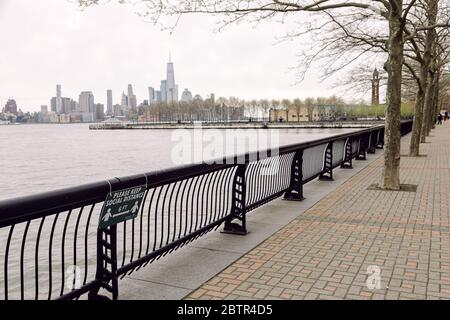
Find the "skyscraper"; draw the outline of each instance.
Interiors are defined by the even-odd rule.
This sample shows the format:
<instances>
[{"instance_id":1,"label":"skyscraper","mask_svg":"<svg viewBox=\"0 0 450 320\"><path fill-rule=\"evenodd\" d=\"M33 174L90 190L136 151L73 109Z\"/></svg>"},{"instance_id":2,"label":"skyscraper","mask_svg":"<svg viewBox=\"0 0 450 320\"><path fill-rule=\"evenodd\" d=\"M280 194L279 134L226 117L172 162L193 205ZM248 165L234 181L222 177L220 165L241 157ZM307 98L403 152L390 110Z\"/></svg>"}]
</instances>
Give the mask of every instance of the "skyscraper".
<instances>
[{"instance_id":1,"label":"skyscraper","mask_svg":"<svg viewBox=\"0 0 450 320\"><path fill-rule=\"evenodd\" d=\"M56 112L59 113L59 114L64 112L62 103L61 86L59 83L56 87Z\"/></svg>"},{"instance_id":2,"label":"skyscraper","mask_svg":"<svg viewBox=\"0 0 450 320\"><path fill-rule=\"evenodd\" d=\"M149 105L152 105L155 101L156 100L155 91L153 87L150 87L148 88L149 92L149 101L148 99Z\"/></svg>"},{"instance_id":3,"label":"skyscraper","mask_svg":"<svg viewBox=\"0 0 450 320\"><path fill-rule=\"evenodd\" d=\"M86 92L81 92L81 93L79 97L79 107L81 112L84 113L93 113L94 111L94 98L93 93L89 91L84 91Z\"/></svg>"},{"instance_id":4,"label":"skyscraper","mask_svg":"<svg viewBox=\"0 0 450 320\"><path fill-rule=\"evenodd\" d=\"M121 98L121 105L123 109L125 106L125 109L128 105L128 99L127 95L123 92Z\"/></svg>"},{"instance_id":5,"label":"skyscraper","mask_svg":"<svg viewBox=\"0 0 450 320\"><path fill-rule=\"evenodd\" d=\"M177 102L178 100L178 87L175 82L175 79L174 66L170 59L169 58L169 62L167 65L167 69L166 90L166 101L169 102Z\"/></svg>"},{"instance_id":6,"label":"skyscraper","mask_svg":"<svg viewBox=\"0 0 450 320\"><path fill-rule=\"evenodd\" d=\"M112 90L107 90L107 114L110 115L113 113L113 103Z\"/></svg>"},{"instance_id":7,"label":"skyscraper","mask_svg":"<svg viewBox=\"0 0 450 320\"><path fill-rule=\"evenodd\" d=\"M137 100L136 96L133 92L133 89L131 84L129 84L128 87L128 107L132 110L136 110L137 106Z\"/></svg>"},{"instance_id":8,"label":"skyscraper","mask_svg":"<svg viewBox=\"0 0 450 320\"><path fill-rule=\"evenodd\" d=\"M161 101L163 102L167 102L167 82L166 80L162 80L160 85Z\"/></svg>"}]
</instances>

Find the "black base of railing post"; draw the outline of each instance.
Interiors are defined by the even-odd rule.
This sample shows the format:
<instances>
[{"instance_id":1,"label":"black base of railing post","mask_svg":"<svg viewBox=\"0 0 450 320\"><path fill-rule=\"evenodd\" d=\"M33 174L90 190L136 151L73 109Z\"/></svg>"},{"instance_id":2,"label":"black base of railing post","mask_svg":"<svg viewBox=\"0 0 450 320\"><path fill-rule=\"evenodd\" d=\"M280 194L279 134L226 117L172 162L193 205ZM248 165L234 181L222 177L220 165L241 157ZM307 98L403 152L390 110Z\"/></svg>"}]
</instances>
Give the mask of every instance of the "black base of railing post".
<instances>
[{"instance_id":1,"label":"black base of railing post","mask_svg":"<svg viewBox=\"0 0 450 320\"><path fill-rule=\"evenodd\" d=\"M352 166L352 139L350 138L348 138L346 142L345 149L344 161L343 162L341 165L341 168L346 169L350 169L354 168Z\"/></svg>"},{"instance_id":2,"label":"black base of railing post","mask_svg":"<svg viewBox=\"0 0 450 320\"><path fill-rule=\"evenodd\" d=\"M323 170L319 177L319 180L330 181L334 180L333 179L333 142L330 142L327 146L324 157L324 163Z\"/></svg>"},{"instance_id":3,"label":"black base of railing post","mask_svg":"<svg viewBox=\"0 0 450 320\"><path fill-rule=\"evenodd\" d=\"M240 235L247 235L246 222L246 184L245 173L247 165L245 164L240 164L237 169L235 175L233 183L233 191L232 206L231 213L226 221L222 233ZM235 222L240 220L240 224Z\"/></svg>"},{"instance_id":4,"label":"black base of railing post","mask_svg":"<svg viewBox=\"0 0 450 320\"><path fill-rule=\"evenodd\" d=\"M98 286L88 294L88 300L110 300L110 298L106 296L97 294L100 289L104 289L112 294L112 300L117 300L118 296L118 287L117 264L117 226L115 225L103 230L97 230L97 262L96 281L98 282Z\"/></svg>"},{"instance_id":5,"label":"black base of railing post","mask_svg":"<svg viewBox=\"0 0 450 320\"><path fill-rule=\"evenodd\" d=\"M303 193L303 150L300 150L295 153L291 168L291 174L290 187L286 192L284 196L284 200L295 201L300 201L304 200Z\"/></svg>"},{"instance_id":6,"label":"black base of railing post","mask_svg":"<svg viewBox=\"0 0 450 320\"><path fill-rule=\"evenodd\" d=\"M355 159L358 160L366 160L366 145L364 136L361 136L360 139L359 146L359 150L358 154Z\"/></svg>"}]
</instances>

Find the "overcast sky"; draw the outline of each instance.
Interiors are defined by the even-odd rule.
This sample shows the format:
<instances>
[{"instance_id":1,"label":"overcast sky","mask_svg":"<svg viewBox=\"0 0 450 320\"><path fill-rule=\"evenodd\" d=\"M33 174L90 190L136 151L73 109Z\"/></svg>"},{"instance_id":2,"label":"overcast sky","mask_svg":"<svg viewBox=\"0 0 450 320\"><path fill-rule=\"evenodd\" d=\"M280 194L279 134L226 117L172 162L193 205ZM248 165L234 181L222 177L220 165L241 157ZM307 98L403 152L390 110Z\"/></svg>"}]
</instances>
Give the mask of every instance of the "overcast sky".
<instances>
[{"instance_id":1,"label":"overcast sky","mask_svg":"<svg viewBox=\"0 0 450 320\"><path fill-rule=\"evenodd\" d=\"M106 103L106 89L113 89L114 103L120 103L120 94L126 90L128 82L133 84L139 103L148 97L147 86L159 87L160 80L165 78L165 70L170 50L175 67L175 76L181 92L186 88L203 96L214 93L218 96L237 96L241 98L304 98L314 96L327 96L340 92L328 83L321 83L314 75L318 70L312 70L300 85L294 85L297 76L289 68L296 66L296 55L299 51L299 43L291 42L277 43L277 37L282 36L287 27L280 24L263 25L253 28L248 25L232 26L218 33L214 18L203 16L188 17L183 19L172 35L135 14L132 7L112 3L80 11L75 0L0 0L0 108L10 96L16 99L20 108L29 111L39 110L41 104L49 104L50 98L55 95L55 87L58 82L62 85L63 95L78 100L79 93L86 90L93 91L96 102Z\"/></svg>"}]
</instances>

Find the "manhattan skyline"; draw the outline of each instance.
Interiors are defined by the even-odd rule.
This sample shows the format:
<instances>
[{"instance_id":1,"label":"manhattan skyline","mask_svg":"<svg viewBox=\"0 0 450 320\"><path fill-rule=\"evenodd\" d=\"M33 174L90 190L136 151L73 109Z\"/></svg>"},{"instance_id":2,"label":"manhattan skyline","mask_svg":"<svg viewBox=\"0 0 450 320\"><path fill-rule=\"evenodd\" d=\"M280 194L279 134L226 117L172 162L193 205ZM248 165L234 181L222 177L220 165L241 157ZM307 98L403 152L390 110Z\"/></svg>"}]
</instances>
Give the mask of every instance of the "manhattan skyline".
<instances>
[{"instance_id":1,"label":"manhattan skyline","mask_svg":"<svg viewBox=\"0 0 450 320\"><path fill-rule=\"evenodd\" d=\"M133 83L137 97L148 97L148 87L159 88L159 81L166 75L165 63L171 50L173 60L177 62L176 81L184 87L179 89L178 96L187 87L194 92L204 94L215 92L217 96L235 96L246 99L261 98L305 98L311 96L329 96L340 91L318 81L313 69L300 85L294 86L296 75L288 70L296 65L297 44L291 43L275 44L282 32L264 25L243 32L233 27L215 33L216 24L206 17L199 19L183 19L172 34L136 15L130 6L121 6L114 3L81 12L73 1L43 0L38 3L28 0L3 0L0 5L0 35L6 45L0 57L0 104L4 105L11 96L26 110L39 111L40 106L48 103L48 95L54 92L55 84L62 84L65 89L65 96L76 97L82 91L91 91L106 104L106 89L112 89L114 101L120 101L120 95L128 83ZM41 13L36 16L36 9ZM43 7L47 10L38 10Z\"/></svg>"}]
</instances>

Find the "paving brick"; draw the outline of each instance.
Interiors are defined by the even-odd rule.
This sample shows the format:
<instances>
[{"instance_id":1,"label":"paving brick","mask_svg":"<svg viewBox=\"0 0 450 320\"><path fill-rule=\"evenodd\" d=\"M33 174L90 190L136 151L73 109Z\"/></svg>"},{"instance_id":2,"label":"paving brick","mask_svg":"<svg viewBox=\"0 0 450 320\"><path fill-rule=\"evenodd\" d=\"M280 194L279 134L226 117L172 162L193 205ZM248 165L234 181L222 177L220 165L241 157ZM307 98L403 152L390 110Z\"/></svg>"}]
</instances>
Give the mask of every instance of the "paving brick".
<instances>
[{"instance_id":1,"label":"paving brick","mask_svg":"<svg viewBox=\"0 0 450 320\"><path fill-rule=\"evenodd\" d=\"M433 138L427 138L431 143L421 145L421 150L427 157L401 157L401 178L403 183L419 185L416 192L366 190L369 185L378 183L384 159L379 158L344 183L286 226L189 295L187 299L390 299L450 299L450 218L448 214L450 206L448 195L450 191L450 124L447 122L434 130ZM368 290L366 282L374 277L373 267L380 269L381 289ZM408 136L402 142L402 154L408 152Z\"/></svg>"}]
</instances>

